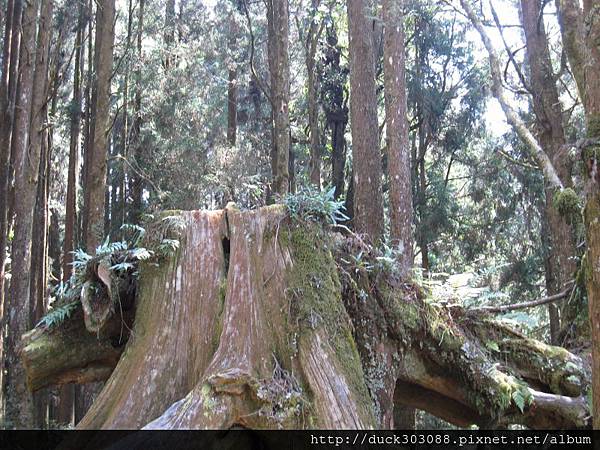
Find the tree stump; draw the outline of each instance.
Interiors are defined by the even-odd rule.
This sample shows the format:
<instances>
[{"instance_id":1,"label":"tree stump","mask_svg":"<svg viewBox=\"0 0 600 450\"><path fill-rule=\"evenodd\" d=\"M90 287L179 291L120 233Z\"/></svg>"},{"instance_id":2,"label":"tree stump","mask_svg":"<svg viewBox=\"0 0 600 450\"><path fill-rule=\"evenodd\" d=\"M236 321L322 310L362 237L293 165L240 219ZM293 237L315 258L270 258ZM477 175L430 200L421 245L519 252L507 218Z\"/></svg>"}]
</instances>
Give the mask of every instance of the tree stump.
<instances>
[{"instance_id":1,"label":"tree stump","mask_svg":"<svg viewBox=\"0 0 600 450\"><path fill-rule=\"evenodd\" d=\"M82 327L82 314L76 314L56 329L37 329L23 336L22 354L31 390L44 385L107 379L105 387L77 428L173 429L246 428L393 428L394 406L405 405L425 410L459 426L479 425L489 427L519 423L532 428L572 428L589 426L590 414L585 396L589 387L589 370L581 359L565 350L531 340L487 316L474 313L457 306L438 304L412 281L400 278L389 264L382 262L377 252L355 236L345 237L325 229L319 224L291 219L285 206L277 205L242 212L230 203L224 210L177 212L186 224L176 254L160 261L140 262L134 325L120 358L113 357L123 346L113 346L118 327L107 327L100 339ZM102 361L105 367L114 364L114 370L76 378L94 365L89 361ZM118 306L107 320L122 322ZM49 365L63 344L69 351ZM84 352L69 350L91 339Z\"/></svg>"}]
</instances>

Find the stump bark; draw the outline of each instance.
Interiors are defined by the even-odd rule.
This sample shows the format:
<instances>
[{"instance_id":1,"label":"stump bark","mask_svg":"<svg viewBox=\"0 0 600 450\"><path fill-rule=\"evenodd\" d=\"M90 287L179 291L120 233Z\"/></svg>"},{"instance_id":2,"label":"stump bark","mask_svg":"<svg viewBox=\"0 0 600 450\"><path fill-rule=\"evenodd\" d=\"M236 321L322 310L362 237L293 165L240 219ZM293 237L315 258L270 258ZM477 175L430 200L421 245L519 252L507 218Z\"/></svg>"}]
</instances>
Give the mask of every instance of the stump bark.
<instances>
[{"instance_id":1,"label":"stump bark","mask_svg":"<svg viewBox=\"0 0 600 450\"><path fill-rule=\"evenodd\" d=\"M405 405L425 410L459 426L503 426L516 423L535 428L572 428L589 426L590 412L585 398L589 385L589 371L583 360L563 349L531 340L489 317L446 304L438 304L412 281L400 278L392 265L381 262L380 254L355 236L343 237L315 223L290 219L285 206L275 205L245 212L230 204L224 210L177 212L185 224L177 253L167 258L140 262L134 321L127 345L115 345L118 327L108 323L122 323L121 309L111 304L111 314L99 314L106 323L99 338L85 329L80 312L55 329L35 329L23 337L21 354L26 368L29 387L34 390L46 385L107 379L105 387L78 427L82 429L115 428L185 429L200 428L393 428L394 406Z\"/></svg>"}]
</instances>

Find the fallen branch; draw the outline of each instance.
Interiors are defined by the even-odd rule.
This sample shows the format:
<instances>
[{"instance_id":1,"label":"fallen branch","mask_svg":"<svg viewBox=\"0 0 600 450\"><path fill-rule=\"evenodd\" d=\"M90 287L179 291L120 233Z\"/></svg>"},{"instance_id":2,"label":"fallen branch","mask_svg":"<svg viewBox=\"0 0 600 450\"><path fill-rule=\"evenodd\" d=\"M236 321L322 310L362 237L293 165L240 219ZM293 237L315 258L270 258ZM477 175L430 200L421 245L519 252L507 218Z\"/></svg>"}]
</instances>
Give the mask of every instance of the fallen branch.
<instances>
[{"instance_id":1,"label":"fallen branch","mask_svg":"<svg viewBox=\"0 0 600 450\"><path fill-rule=\"evenodd\" d=\"M515 304L506 305L495 307L488 306L470 309L470 312L475 312L498 313L511 311L529 308L551 303L566 297L570 294L572 288L568 288L562 292L549 296L538 299L533 301Z\"/></svg>"}]
</instances>

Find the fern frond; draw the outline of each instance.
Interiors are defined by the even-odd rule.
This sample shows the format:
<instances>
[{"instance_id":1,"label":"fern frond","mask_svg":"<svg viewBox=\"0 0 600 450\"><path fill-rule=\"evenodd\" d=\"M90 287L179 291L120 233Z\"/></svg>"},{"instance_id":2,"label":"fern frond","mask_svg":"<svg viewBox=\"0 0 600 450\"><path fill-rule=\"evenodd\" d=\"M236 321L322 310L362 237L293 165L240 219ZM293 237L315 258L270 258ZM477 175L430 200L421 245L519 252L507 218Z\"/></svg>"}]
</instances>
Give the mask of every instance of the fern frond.
<instances>
[{"instance_id":1,"label":"fern frond","mask_svg":"<svg viewBox=\"0 0 600 450\"><path fill-rule=\"evenodd\" d=\"M36 324L36 327L44 326L48 328L54 327L59 325L72 315L75 310L76 310L80 303L79 301L75 301L52 309Z\"/></svg>"}]
</instances>

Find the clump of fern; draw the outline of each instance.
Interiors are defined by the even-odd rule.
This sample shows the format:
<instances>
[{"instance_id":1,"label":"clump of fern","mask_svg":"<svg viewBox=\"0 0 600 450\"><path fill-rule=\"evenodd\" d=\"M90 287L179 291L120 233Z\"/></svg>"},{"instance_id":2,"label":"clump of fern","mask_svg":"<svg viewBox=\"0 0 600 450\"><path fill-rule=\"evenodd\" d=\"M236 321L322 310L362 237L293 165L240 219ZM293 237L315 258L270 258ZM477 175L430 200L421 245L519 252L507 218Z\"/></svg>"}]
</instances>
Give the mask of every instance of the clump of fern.
<instances>
[{"instance_id":1,"label":"clump of fern","mask_svg":"<svg viewBox=\"0 0 600 450\"><path fill-rule=\"evenodd\" d=\"M348 220L348 217L343 213L344 209L344 202L334 198L335 187L325 191L321 191L311 187L312 188L303 189L293 194L289 194L284 198L283 202L286 206L292 219L321 222L331 225L335 225Z\"/></svg>"},{"instance_id":2,"label":"clump of fern","mask_svg":"<svg viewBox=\"0 0 600 450\"><path fill-rule=\"evenodd\" d=\"M63 322L72 315L79 306L80 303L79 300L64 304L60 306L54 307L36 324L36 327L40 327L51 328L56 326Z\"/></svg>"},{"instance_id":3,"label":"clump of fern","mask_svg":"<svg viewBox=\"0 0 600 450\"><path fill-rule=\"evenodd\" d=\"M137 278L139 262L168 257L174 254L179 247L180 243L176 237L180 236L185 226L183 219L178 216L165 216L152 228L152 232L148 233L144 227L132 224L124 224L121 228L123 239L111 242L109 237L95 249L94 256L79 248L73 252L73 272L69 280L65 283L61 282L52 291L50 301L51 308L35 327L41 326L49 328L59 325L72 315L80 305L80 297L82 288L87 281L94 279L95 268L100 261L109 261L111 277L121 278L130 277Z\"/></svg>"}]
</instances>

